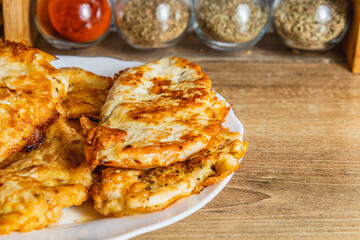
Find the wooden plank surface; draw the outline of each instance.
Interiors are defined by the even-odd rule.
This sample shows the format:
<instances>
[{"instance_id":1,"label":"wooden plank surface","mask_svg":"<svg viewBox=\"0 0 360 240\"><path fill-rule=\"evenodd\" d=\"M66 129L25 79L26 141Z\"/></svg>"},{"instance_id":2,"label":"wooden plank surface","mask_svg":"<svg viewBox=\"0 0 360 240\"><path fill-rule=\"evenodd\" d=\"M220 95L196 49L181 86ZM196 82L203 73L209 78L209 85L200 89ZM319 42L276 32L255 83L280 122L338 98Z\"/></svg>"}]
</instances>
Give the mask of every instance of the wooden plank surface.
<instances>
[{"instance_id":1,"label":"wooden plank surface","mask_svg":"<svg viewBox=\"0 0 360 240\"><path fill-rule=\"evenodd\" d=\"M352 74L348 69L345 58L338 49L324 54L312 53L293 53L284 48L273 36L269 36L258 47L251 49L251 55L245 51L233 53L216 52L207 48L196 40L188 39L177 47L164 50L141 52L127 48L121 40L114 36L97 47L79 51L61 51L51 48L41 39L37 46L54 54L75 54L89 56L111 56L126 60L152 60L162 55L175 55L184 56L199 63L212 80L215 89L231 103L237 116L245 127L245 140L250 142L249 150L242 163L242 168L237 172L223 191L206 206L186 219L162 229L139 236L135 239L318 239L360 239L360 76ZM110 42L123 48L112 50Z\"/></svg>"}]
</instances>

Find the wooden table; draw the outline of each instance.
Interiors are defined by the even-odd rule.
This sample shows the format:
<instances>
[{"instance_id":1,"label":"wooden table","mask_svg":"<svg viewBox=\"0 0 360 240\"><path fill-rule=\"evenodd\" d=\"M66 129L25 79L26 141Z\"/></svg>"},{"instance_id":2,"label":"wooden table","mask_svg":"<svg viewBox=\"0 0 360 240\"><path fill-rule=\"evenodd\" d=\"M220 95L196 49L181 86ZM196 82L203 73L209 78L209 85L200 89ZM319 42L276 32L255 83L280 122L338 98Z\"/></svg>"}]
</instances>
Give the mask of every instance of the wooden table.
<instances>
[{"instance_id":1,"label":"wooden table","mask_svg":"<svg viewBox=\"0 0 360 240\"><path fill-rule=\"evenodd\" d=\"M178 46L164 50L150 51L139 51L130 49L114 32L99 46L84 50L74 51L62 51L53 49L41 39L36 46L54 54L66 54L88 56L108 56L126 60L152 61L161 56L181 56L200 64L213 81L213 88L231 103L237 116L245 127L245 139L251 144L242 164L242 168L237 172L224 190L206 206L186 219L162 229L137 237L136 239L325 239L360 239L360 76L351 74L341 50L337 49L324 54L291 52L286 48L272 35L266 36L259 45L247 51L233 52L220 52L207 48L192 34L188 35Z\"/></svg>"}]
</instances>

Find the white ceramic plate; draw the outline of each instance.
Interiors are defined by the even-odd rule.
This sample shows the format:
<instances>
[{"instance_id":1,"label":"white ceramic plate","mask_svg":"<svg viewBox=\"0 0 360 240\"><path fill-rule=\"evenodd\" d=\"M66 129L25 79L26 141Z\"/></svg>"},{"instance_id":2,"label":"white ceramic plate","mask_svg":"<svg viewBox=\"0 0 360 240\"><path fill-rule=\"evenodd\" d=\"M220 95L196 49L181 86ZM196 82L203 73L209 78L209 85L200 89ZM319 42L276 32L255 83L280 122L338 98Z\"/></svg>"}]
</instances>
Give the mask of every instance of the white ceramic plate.
<instances>
[{"instance_id":1,"label":"white ceramic plate","mask_svg":"<svg viewBox=\"0 0 360 240\"><path fill-rule=\"evenodd\" d=\"M219 183L206 188L199 194L182 199L163 211L145 214L141 214L119 218L106 218L102 217L93 210L91 200L80 206L63 209L63 215L59 222L52 224L45 229L23 233L14 232L7 236L0 237L0 239L15 240L28 240L32 239L45 240L51 240L64 239L68 240L91 239L128 239L144 233L158 229L174 223L192 214L204 206L210 201L222 190L232 177L231 175ZM86 57L64 56L58 56L60 59L52 63L56 67L80 67L100 75L109 76L113 76L116 72L125 68L137 66L143 64L140 62L134 62L122 61L112 58L96 57L90 58ZM236 131L243 135L244 130L242 125L231 109L223 126L229 127L231 131ZM219 99L223 99L219 94Z\"/></svg>"}]
</instances>

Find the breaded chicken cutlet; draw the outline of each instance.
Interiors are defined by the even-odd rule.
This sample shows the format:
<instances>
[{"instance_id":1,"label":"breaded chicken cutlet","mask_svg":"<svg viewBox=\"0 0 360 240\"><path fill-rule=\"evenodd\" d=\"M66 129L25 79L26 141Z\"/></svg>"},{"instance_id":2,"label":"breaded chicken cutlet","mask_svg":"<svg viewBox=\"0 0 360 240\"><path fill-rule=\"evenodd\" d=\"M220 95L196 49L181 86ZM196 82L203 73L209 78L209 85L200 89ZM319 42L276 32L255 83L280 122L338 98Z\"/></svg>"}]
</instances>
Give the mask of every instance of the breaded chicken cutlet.
<instances>
[{"instance_id":1,"label":"breaded chicken cutlet","mask_svg":"<svg viewBox=\"0 0 360 240\"><path fill-rule=\"evenodd\" d=\"M56 109L59 105L61 100L65 95L67 90L67 79L61 75L57 69L50 65L50 61L57 59L55 57L39 50L20 43L8 42L0 46L0 163L14 152L18 151L27 145L32 145L43 139L43 134L42 129L59 115Z\"/></svg>"},{"instance_id":2,"label":"breaded chicken cutlet","mask_svg":"<svg viewBox=\"0 0 360 240\"><path fill-rule=\"evenodd\" d=\"M83 148L84 140L82 136L69 126L65 119L59 118L45 130L46 136L46 140L35 150L31 152L22 151L14 154L2 163L0 170L0 234L7 234L11 231L29 231L33 229L40 229L45 227L49 224L57 221L62 216L61 212L62 208L80 204L87 200L88 196L88 190L92 183L91 171L84 157Z\"/></svg>"},{"instance_id":3,"label":"breaded chicken cutlet","mask_svg":"<svg viewBox=\"0 0 360 240\"><path fill-rule=\"evenodd\" d=\"M105 103L101 110L101 117L99 126L91 130L88 135L85 146L86 159L92 164L126 168L143 169L161 166L166 166L179 161L185 161L188 157L206 147L212 136L217 135L221 124L229 109L225 106L225 102L217 99L212 89L211 81L206 74L202 72L199 66L181 58L163 58L158 61L122 71L115 77L114 84L110 91Z\"/></svg>"},{"instance_id":4,"label":"breaded chicken cutlet","mask_svg":"<svg viewBox=\"0 0 360 240\"><path fill-rule=\"evenodd\" d=\"M148 170L134 170L109 167L102 171L101 177L99 182L95 182L91 189L91 195L94 201L94 205L95 209L105 216L115 216L119 217L124 215L157 211L164 209L172 204L181 198L200 192L206 186L219 182L239 168L239 159L243 157L247 149L247 143L239 140L241 134L222 129L219 134L214 137L207 148L191 156L188 160L165 167L161 167Z\"/></svg>"}]
</instances>

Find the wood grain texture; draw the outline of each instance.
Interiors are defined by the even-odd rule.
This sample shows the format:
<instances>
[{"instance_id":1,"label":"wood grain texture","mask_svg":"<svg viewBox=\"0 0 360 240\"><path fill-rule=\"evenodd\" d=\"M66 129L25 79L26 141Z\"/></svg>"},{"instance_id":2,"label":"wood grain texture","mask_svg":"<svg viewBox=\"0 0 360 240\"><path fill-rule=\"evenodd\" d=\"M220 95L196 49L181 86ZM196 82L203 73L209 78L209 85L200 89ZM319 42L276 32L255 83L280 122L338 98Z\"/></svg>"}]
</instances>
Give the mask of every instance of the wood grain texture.
<instances>
[{"instance_id":1,"label":"wood grain texture","mask_svg":"<svg viewBox=\"0 0 360 240\"><path fill-rule=\"evenodd\" d=\"M182 42L179 47L159 51L143 52L117 49L111 52L109 42L120 40L116 38L109 39L97 47L85 50L65 53L98 56L113 56L127 60L152 60L161 54L187 56L190 60L199 62L203 69L213 81L214 89L227 99L233 106L234 111L245 127L245 139L250 143L249 150L241 164L242 168L237 172L223 191L205 207L182 221L159 230L139 236L135 239L269 239L360 239L360 76L352 74L348 69L345 58L338 49L324 54L308 53L295 54L290 52L270 35L267 41L252 49L252 55L247 55L246 51L234 53L215 52L196 42ZM41 40L38 45L46 51L60 54ZM186 47L192 43L206 50L202 54L196 49Z\"/></svg>"},{"instance_id":2,"label":"wood grain texture","mask_svg":"<svg viewBox=\"0 0 360 240\"><path fill-rule=\"evenodd\" d=\"M24 41L33 46L37 37L37 31L31 11L33 10L35 1L27 0L3 0L4 31L5 40L18 41Z\"/></svg>"}]
</instances>

